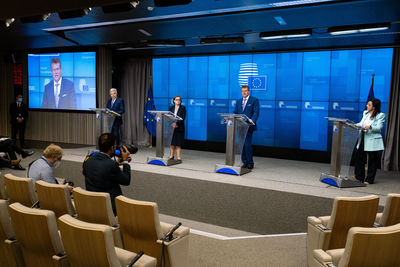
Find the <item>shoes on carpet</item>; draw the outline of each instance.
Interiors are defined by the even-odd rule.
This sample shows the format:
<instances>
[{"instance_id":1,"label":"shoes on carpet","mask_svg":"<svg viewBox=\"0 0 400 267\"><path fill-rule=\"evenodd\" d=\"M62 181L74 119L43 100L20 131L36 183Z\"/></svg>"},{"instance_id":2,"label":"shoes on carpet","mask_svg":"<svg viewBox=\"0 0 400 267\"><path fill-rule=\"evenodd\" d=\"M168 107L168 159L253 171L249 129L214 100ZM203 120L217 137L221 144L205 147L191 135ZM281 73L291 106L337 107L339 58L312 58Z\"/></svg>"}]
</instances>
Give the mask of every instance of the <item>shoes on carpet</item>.
<instances>
[{"instance_id":1,"label":"shoes on carpet","mask_svg":"<svg viewBox=\"0 0 400 267\"><path fill-rule=\"evenodd\" d=\"M22 153L22 158L25 158L30 156L34 154L36 152L32 151L24 151L23 155Z\"/></svg>"},{"instance_id":2,"label":"shoes on carpet","mask_svg":"<svg viewBox=\"0 0 400 267\"><path fill-rule=\"evenodd\" d=\"M10 165L11 167L16 166L18 166L20 164L21 160L22 159L18 159L16 160L12 160L10 161Z\"/></svg>"},{"instance_id":3,"label":"shoes on carpet","mask_svg":"<svg viewBox=\"0 0 400 267\"><path fill-rule=\"evenodd\" d=\"M12 167L16 170L27 170L19 164L15 166Z\"/></svg>"}]
</instances>

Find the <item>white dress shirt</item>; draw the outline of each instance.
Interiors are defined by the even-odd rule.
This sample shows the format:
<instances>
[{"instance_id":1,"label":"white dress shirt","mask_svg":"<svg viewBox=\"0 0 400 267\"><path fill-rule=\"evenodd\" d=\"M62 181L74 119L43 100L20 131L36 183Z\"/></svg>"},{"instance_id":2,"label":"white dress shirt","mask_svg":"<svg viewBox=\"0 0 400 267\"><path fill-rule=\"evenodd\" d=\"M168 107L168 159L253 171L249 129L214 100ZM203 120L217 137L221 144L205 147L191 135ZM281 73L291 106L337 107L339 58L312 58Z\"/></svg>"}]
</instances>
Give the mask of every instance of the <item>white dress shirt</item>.
<instances>
[{"instance_id":1,"label":"white dress shirt","mask_svg":"<svg viewBox=\"0 0 400 267\"><path fill-rule=\"evenodd\" d=\"M60 96L61 85L62 81L62 76L58 82L54 81L54 92L56 107L58 107L58 104ZM55 85L59 84L58 85L58 86Z\"/></svg>"}]
</instances>

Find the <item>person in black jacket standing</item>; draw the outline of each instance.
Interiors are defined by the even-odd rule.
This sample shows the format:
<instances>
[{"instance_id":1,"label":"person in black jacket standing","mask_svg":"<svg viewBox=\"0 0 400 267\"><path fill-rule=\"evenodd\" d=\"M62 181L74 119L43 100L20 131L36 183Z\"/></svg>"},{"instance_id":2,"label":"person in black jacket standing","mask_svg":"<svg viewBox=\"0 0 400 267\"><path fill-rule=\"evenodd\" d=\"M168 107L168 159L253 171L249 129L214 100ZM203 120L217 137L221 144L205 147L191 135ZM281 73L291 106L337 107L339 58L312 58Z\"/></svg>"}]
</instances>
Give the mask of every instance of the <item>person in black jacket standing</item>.
<instances>
[{"instance_id":1,"label":"person in black jacket standing","mask_svg":"<svg viewBox=\"0 0 400 267\"><path fill-rule=\"evenodd\" d=\"M21 94L16 95L16 101L11 104L9 110L10 110L11 118L10 120L11 124L12 136L12 141L13 141L15 145L16 143L17 134L19 134L20 146L25 149L24 131L25 133L26 122L28 118L28 109L27 105L23 102L23 98Z\"/></svg>"},{"instance_id":2,"label":"person in black jacket standing","mask_svg":"<svg viewBox=\"0 0 400 267\"><path fill-rule=\"evenodd\" d=\"M83 174L85 177L85 182L86 190L96 192L105 192L110 194L111 201L114 214L116 215L115 200L116 197L123 194L122 193L120 185L129 185L131 180L131 173L130 166L127 162L131 162L130 153L124 145L121 151L121 158L119 158L115 161L111 158L113 155L116 147L115 143L116 139L114 135L110 133L104 133L99 137L98 144L100 152L92 154L86 158L83 164ZM122 170L119 168L122 164Z\"/></svg>"},{"instance_id":3,"label":"person in black jacket standing","mask_svg":"<svg viewBox=\"0 0 400 267\"><path fill-rule=\"evenodd\" d=\"M170 154L169 159L174 159L174 154L176 149L177 156L177 160L181 160L181 148L184 142L185 130L185 126L184 122L186 115L186 107L181 105L182 100L180 96L174 96L173 101L174 105L169 108L169 111L175 114L175 115L183 119L181 120L180 120L173 124L174 130L171 142L170 149Z\"/></svg>"}]
</instances>

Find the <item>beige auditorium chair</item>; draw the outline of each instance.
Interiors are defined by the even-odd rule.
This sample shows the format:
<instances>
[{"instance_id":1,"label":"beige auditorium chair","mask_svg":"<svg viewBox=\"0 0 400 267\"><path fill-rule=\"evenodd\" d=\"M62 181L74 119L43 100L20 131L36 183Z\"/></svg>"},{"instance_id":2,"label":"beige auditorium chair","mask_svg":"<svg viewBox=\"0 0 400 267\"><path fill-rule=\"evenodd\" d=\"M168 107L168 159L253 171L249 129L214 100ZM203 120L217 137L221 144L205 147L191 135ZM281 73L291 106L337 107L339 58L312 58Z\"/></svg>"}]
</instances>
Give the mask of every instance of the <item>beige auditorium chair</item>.
<instances>
[{"instance_id":1,"label":"beige auditorium chair","mask_svg":"<svg viewBox=\"0 0 400 267\"><path fill-rule=\"evenodd\" d=\"M8 200L6 199L8 199L5 188L4 179L4 175L3 177L0 171L0 199Z\"/></svg>"},{"instance_id":2,"label":"beige auditorium chair","mask_svg":"<svg viewBox=\"0 0 400 267\"><path fill-rule=\"evenodd\" d=\"M11 174L5 174L4 177L4 181L8 197L10 203L18 202L28 207L32 207L33 205L37 203L37 197L33 181L31 178L18 177Z\"/></svg>"},{"instance_id":3,"label":"beige auditorium chair","mask_svg":"<svg viewBox=\"0 0 400 267\"><path fill-rule=\"evenodd\" d=\"M53 184L42 181L36 181L36 190L40 205L40 209L51 210L55 213L57 218L65 214L74 215L76 214L70 195L70 191L66 185L57 184Z\"/></svg>"},{"instance_id":4,"label":"beige auditorium chair","mask_svg":"<svg viewBox=\"0 0 400 267\"><path fill-rule=\"evenodd\" d=\"M73 188L73 195L75 206L76 211L78 219L87 222L107 225L113 227L114 241L116 246L122 248L123 248L120 229L118 223L117 219L114 215L112 210L111 199L109 193L97 192L93 192L85 190L79 187Z\"/></svg>"},{"instance_id":5,"label":"beige auditorium chair","mask_svg":"<svg viewBox=\"0 0 400 267\"><path fill-rule=\"evenodd\" d=\"M161 222L160 223L157 203L133 200L123 196L118 196L115 200L124 246L125 249L137 253L141 251L153 257L157 258L157 266L161 266L162 260L162 251L163 247L161 239L174 226ZM189 237L189 228L181 226L174 233L174 240L164 243L164 249L165 255L164 262L166 267L185 267L190 266L188 263Z\"/></svg>"},{"instance_id":6,"label":"beige auditorium chair","mask_svg":"<svg viewBox=\"0 0 400 267\"><path fill-rule=\"evenodd\" d=\"M320 249L313 251L313 258L312 267L324 267L329 266L329 264L340 267L389 267L400 266L400 224L386 227L372 228L354 227L349 230L345 248L324 251Z\"/></svg>"},{"instance_id":7,"label":"beige auditorium chair","mask_svg":"<svg viewBox=\"0 0 400 267\"><path fill-rule=\"evenodd\" d=\"M69 215L64 215L59 218L59 226L63 242L71 267L78 266L93 266L100 267L104 266L121 267L125 267L136 257L135 253L128 251L122 249L114 246L112 228L106 225L89 223L78 220ZM155 258L144 255L143 254L133 266L142 267L156 267L157 262Z\"/></svg>"},{"instance_id":8,"label":"beige auditorium chair","mask_svg":"<svg viewBox=\"0 0 400 267\"><path fill-rule=\"evenodd\" d=\"M20 267L24 266L24 264L21 249L19 245L18 241L15 240L15 236L10 217L8 211L8 204L6 200L0 200L0 266Z\"/></svg>"},{"instance_id":9,"label":"beige auditorium chair","mask_svg":"<svg viewBox=\"0 0 400 267\"><path fill-rule=\"evenodd\" d=\"M387 195L385 207L384 208L383 213L378 213L375 221L377 226L388 226L400 223L400 194L394 194L392 193Z\"/></svg>"},{"instance_id":10,"label":"beige auditorium chair","mask_svg":"<svg viewBox=\"0 0 400 267\"><path fill-rule=\"evenodd\" d=\"M31 267L64 266L68 266L68 260L65 254L62 242L59 234L55 215L53 211L29 208L19 203L14 203L9 206L9 212L16 237L21 246L23 256L26 267Z\"/></svg>"},{"instance_id":11,"label":"beige auditorium chair","mask_svg":"<svg viewBox=\"0 0 400 267\"><path fill-rule=\"evenodd\" d=\"M313 258L313 251L316 249L328 250L342 248L345 246L348 230L352 227L358 226L363 227L373 227L374 222L378 208L379 201L379 197L375 195L369 195L362 197L336 197L334 200L331 215L317 218L318 217L311 216L307 218L308 225L307 242L307 252L308 264L310 265Z\"/></svg>"}]
</instances>

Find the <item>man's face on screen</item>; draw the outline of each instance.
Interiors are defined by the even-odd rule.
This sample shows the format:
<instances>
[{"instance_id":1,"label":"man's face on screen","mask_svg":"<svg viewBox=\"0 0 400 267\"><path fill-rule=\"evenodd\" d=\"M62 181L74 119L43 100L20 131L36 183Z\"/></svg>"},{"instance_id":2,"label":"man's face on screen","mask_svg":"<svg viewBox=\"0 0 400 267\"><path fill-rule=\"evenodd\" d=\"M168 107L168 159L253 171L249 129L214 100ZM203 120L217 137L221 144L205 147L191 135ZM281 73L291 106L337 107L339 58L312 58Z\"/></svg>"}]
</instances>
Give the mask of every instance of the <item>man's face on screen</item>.
<instances>
[{"instance_id":1,"label":"man's face on screen","mask_svg":"<svg viewBox=\"0 0 400 267\"><path fill-rule=\"evenodd\" d=\"M117 95L116 91L112 90L114 91L110 91L110 96L113 100L114 99L118 96Z\"/></svg>"},{"instance_id":2,"label":"man's face on screen","mask_svg":"<svg viewBox=\"0 0 400 267\"><path fill-rule=\"evenodd\" d=\"M61 76L61 67L59 63L54 63L52 64L51 65L51 70L52 76L56 83L57 82L60 80Z\"/></svg>"}]
</instances>

